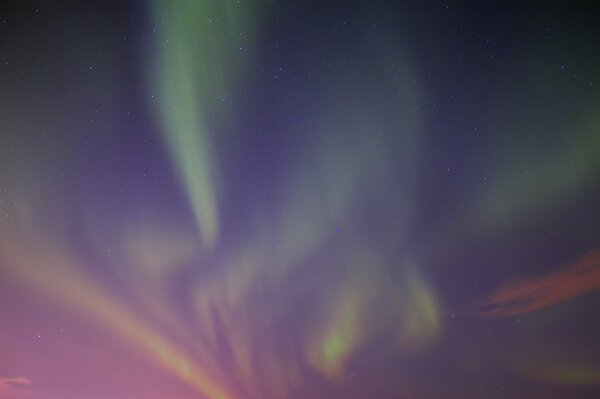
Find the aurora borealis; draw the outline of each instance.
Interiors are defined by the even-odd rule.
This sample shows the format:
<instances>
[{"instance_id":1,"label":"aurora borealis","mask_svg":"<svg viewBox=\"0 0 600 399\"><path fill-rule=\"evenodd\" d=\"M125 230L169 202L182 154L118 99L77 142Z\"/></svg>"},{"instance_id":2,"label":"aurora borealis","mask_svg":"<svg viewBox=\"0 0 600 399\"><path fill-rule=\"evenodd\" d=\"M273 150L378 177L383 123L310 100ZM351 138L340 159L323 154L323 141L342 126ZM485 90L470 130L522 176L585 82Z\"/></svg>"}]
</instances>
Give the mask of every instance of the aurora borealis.
<instances>
[{"instance_id":1,"label":"aurora borealis","mask_svg":"<svg viewBox=\"0 0 600 399\"><path fill-rule=\"evenodd\" d=\"M117 2L9 1L0 3L0 398L95 399L358 399L595 398L600 396L600 107L600 8L583 2L545 3L521 2L425 2L140 0Z\"/></svg>"}]
</instances>

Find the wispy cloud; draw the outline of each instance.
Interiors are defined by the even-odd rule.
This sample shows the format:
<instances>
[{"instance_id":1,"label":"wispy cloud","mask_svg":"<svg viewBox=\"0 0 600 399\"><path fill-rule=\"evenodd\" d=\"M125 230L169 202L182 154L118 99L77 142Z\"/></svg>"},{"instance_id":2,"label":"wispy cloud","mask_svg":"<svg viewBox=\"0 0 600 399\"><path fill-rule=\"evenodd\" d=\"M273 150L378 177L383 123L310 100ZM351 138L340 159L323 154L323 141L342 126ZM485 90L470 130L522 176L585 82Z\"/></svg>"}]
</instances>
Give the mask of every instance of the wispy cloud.
<instances>
[{"instance_id":1,"label":"wispy cloud","mask_svg":"<svg viewBox=\"0 0 600 399\"><path fill-rule=\"evenodd\" d=\"M20 376L18 377L7 378L5 377L0 377L0 399L5 399L24 398L31 397L35 395L39 395L45 392L35 390L28 387L32 384L32 381L25 377Z\"/></svg>"},{"instance_id":2,"label":"wispy cloud","mask_svg":"<svg viewBox=\"0 0 600 399\"><path fill-rule=\"evenodd\" d=\"M600 250L595 250L566 265L558 271L540 278L520 280L509 283L502 288L489 295L481 304L481 314L488 317L503 317L521 314L537 310L569 300L600 289Z\"/></svg>"}]
</instances>

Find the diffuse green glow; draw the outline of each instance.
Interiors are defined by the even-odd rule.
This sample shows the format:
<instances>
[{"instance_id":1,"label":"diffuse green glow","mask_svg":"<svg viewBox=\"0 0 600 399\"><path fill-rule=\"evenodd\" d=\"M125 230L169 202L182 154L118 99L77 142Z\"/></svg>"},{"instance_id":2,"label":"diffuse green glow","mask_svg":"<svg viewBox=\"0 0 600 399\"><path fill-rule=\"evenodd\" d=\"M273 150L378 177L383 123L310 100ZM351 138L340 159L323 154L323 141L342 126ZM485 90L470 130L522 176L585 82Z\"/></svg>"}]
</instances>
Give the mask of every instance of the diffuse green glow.
<instances>
[{"instance_id":1,"label":"diffuse green glow","mask_svg":"<svg viewBox=\"0 0 600 399\"><path fill-rule=\"evenodd\" d=\"M341 356L344 352L346 346L345 340L336 332L332 332L332 335L328 337L325 341L323 345L323 349L325 356L326 362L330 365L336 362Z\"/></svg>"},{"instance_id":2,"label":"diffuse green glow","mask_svg":"<svg viewBox=\"0 0 600 399\"><path fill-rule=\"evenodd\" d=\"M546 216L548 211L555 212L585 194L589 183L600 177L600 117L596 111L597 106L589 109L578 125L573 126L573 132L564 135L562 141L545 150L543 159L532 159L530 148L526 153L522 148L513 151L512 156L507 156L501 167L496 166L497 176L485 180L469 206L457 216L461 223L458 234L456 226L444 226L438 231L431 235L431 242L441 242L443 246L438 246L438 252L435 256L442 259L456 247L465 245L465 239L475 233L481 239L489 234L512 231L527 223L532 223L537 217Z\"/></svg>"},{"instance_id":3,"label":"diffuse green glow","mask_svg":"<svg viewBox=\"0 0 600 399\"><path fill-rule=\"evenodd\" d=\"M520 153L508 159L512 161L506 166L506 177L490 185L483 193L468 220L471 225L493 228L507 223L511 224L520 220L529 220L540 209L559 206L568 198L574 198L576 194L584 190L587 184L595 177L600 175L600 119L596 111L597 107L592 107L578 125L573 126L573 132L566 135L564 141L550 150L551 157L547 155L541 160L532 158L530 153ZM540 208L540 202L546 205ZM569 196L564 195L568 192Z\"/></svg>"},{"instance_id":4,"label":"diffuse green glow","mask_svg":"<svg viewBox=\"0 0 600 399\"><path fill-rule=\"evenodd\" d=\"M404 305L406 308L405 313L403 333L401 345L419 346L430 342L440 332L441 322L436 299L432 290L426 286L420 277L413 271L408 272L408 282L409 296L408 300Z\"/></svg>"},{"instance_id":5,"label":"diffuse green glow","mask_svg":"<svg viewBox=\"0 0 600 399\"><path fill-rule=\"evenodd\" d=\"M337 380L342 378L346 361L352 356L364 339L367 332L365 324L365 311L368 304L368 287L361 287L359 283L355 282L346 286L329 305L332 306L326 318L321 324L314 337L315 341L309 345L308 360L312 367L331 379Z\"/></svg>"}]
</instances>

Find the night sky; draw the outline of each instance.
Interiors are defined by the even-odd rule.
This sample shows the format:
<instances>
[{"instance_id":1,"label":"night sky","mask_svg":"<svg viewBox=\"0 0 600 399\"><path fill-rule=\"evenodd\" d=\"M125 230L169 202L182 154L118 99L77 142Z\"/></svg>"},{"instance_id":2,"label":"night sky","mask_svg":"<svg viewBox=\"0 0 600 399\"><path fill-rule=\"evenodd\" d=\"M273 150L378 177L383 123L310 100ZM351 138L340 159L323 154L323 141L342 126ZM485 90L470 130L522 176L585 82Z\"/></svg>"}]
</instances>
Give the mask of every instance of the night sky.
<instances>
[{"instance_id":1,"label":"night sky","mask_svg":"<svg viewBox=\"0 0 600 399\"><path fill-rule=\"evenodd\" d=\"M0 398L81 399L509 399L600 398L600 7L593 2L265 1L202 0L94 1L5 1L0 2Z\"/></svg>"}]
</instances>

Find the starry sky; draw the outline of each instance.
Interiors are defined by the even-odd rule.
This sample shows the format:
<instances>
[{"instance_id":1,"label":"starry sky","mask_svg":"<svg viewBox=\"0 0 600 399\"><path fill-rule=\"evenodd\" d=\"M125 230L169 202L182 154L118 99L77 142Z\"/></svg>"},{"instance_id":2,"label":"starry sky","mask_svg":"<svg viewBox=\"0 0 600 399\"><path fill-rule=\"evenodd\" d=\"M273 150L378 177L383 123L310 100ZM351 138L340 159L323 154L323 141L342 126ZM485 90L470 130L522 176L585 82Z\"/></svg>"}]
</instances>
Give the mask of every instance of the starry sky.
<instances>
[{"instance_id":1,"label":"starry sky","mask_svg":"<svg viewBox=\"0 0 600 399\"><path fill-rule=\"evenodd\" d=\"M361 399L600 398L600 9L594 2L282 1L250 0L8 1L0 3L0 399L29 398L62 399Z\"/></svg>"}]
</instances>

